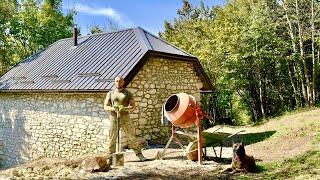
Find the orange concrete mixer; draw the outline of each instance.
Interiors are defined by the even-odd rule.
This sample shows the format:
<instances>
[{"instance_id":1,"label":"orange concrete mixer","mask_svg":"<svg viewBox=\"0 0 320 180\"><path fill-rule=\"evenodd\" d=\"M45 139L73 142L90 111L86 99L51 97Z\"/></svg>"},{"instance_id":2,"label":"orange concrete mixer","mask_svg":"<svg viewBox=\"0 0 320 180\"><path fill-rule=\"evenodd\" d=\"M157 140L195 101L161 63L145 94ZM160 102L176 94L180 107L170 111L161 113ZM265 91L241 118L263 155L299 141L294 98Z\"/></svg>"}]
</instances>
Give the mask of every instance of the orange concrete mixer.
<instances>
[{"instance_id":1,"label":"orange concrete mixer","mask_svg":"<svg viewBox=\"0 0 320 180\"><path fill-rule=\"evenodd\" d=\"M200 108L196 101L194 97L189 95L185 93L179 93L170 96L165 103L165 107L164 105L166 116L171 123L176 126L183 128L187 128L193 125L197 122L197 126L199 125L197 121L197 118L202 118L196 115L197 112Z\"/></svg>"},{"instance_id":2,"label":"orange concrete mixer","mask_svg":"<svg viewBox=\"0 0 320 180\"><path fill-rule=\"evenodd\" d=\"M176 135L177 134L186 134L183 132L177 131L174 127L187 128L195 124L197 127L197 136L198 142L197 140L198 147L197 152L198 150L198 163L202 165L202 140L201 125L201 121L203 114L203 112L199 105L196 102L195 98L185 93L177 93L179 94L174 94L170 96L167 100L164 105L164 114L167 118L172 124L172 132L171 136L164 149L164 150L157 153L156 159L162 159L166 150L173 139L174 139L177 144L183 149L185 148L183 146Z\"/></svg>"}]
</instances>

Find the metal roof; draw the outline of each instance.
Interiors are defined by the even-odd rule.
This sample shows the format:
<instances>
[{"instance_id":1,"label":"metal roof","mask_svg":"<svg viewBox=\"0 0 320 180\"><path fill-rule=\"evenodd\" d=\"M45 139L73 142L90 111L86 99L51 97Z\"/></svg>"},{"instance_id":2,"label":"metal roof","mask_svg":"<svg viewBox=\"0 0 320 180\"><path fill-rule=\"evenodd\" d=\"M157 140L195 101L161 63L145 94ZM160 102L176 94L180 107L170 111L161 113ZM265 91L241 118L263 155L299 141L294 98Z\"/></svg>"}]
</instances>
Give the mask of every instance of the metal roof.
<instances>
[{"instance_id":1,"label":"metal roof","mask_svg":"<svg viewBox=\"0 0 320 180\"><path fill-rule=\"evenodd\" d=\"M78 38L78 45L74 47L72 38L63 39L54 43L47 48L29 57L18 64L0 78L0 92L25 91L108 91L114 87L114 77L121 76L127 80L129 76L132 77L132 73L137 72L137 68L142 67L138 65L150 52L163 53L175 57L188 59L192 61L198 61L195 63L196 69L200 69L200 75L205 85L204 90L212 90L212 86L196 57L193 56L153 35L141 28L137 27L113 32L90 35Z\"/></svg>"}]
</instances>

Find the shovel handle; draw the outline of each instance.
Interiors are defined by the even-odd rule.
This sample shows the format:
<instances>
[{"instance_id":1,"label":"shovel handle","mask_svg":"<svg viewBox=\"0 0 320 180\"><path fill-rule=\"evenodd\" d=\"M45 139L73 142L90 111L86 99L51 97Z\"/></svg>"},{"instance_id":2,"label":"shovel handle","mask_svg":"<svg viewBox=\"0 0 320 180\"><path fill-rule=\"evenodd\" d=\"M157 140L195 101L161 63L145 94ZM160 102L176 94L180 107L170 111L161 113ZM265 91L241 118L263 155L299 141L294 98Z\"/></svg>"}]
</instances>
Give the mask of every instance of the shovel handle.
<instances>
[{"instance_id":1,"label":"shovel handle","mask_svg":"<svg viewBox=\"0 0 320 180\"><path fill-rule=\"evenodd\" d=\"M120 116L119 111L116 112L117 114L116 126L117 130L116 128L117 132L117 137L116 148L116 152L119 153L120 153L120 132L119 134L120 129L119 118Z\"/></svg>"}]
</instances>

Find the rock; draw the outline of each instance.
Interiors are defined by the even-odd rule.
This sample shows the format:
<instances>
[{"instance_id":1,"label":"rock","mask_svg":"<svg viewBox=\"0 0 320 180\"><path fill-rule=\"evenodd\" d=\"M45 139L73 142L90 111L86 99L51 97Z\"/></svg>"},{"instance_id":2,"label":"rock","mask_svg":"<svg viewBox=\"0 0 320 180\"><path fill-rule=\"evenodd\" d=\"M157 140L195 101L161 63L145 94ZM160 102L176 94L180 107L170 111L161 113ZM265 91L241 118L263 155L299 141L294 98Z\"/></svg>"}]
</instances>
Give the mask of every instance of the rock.
<instances>
[{"instance_id":1,"label":"rock","mask_svg":"<svg viewBox=\"0 0 320 180\"><path fill-rule=\"evenodd\" d=\"M139 135L143 132L139 129L136 129L135 131L136 135Z\"/></svg>"},{"instance_id":2,"label":"rock","mask_svg":"<svg viewBox=\"0 0 320 180\"><path fill-rule=\"evenodd\" d=\"M139 103L139 106L142 107L147 107L147 103Z\"/></svg>"},{"instance_id":3,"label":"rock","mask_svg":"<svg viewBox=\"0 0 320 180\"><path fill-rule=\"evenodd\" d=\"M34 169L34 167L30 166L26 168L27 173L28 172L32 172Z\"/></svg>"},{"instance_id":4,"label":"rock","mask_svg":"<svg viewBox=\"0 0 320 180\"><path fill-rule=\"evenodd\" d=\"M20 177L21 175L18 170L14 169L12 169L11 174L11 176L16 177Z\"/></svg>"},{"instance_id":5,"label":"rock","mask_svg":"<svg viewBox=\"0 0 320 180\"><path fill-rule=\"evenodd\" d=\"M146 148L146 139L143 137L137 137L137 140L140 146L144 148L145 146Z\"/></svg>"},{"instance_id":6,"label":"rock","mask_svg":"<svg viewBox=\"0 0 320 180\"><path fill-rule=\"evenodd\" d=\"M201 89L203 87L203 83L201 82L197 83L196 82L196 87L197 89Z\"/></svg>"},{"instance_id":7,"label":"rock","mask_svg":"<svg viewBox=\"0 0 320 180\"><path fill-rule=\"evenodd\" d=\"M105 172L109 170L111 163L110 156L97 156L95 157L91 157L87 159L83 160L80 166L81 169L80 172Z\"/></svg>"},{"instance_id":8,"label":"rock","mask_svg":"<svg viewBox=\"0 0 320 180\"><path fill-rule=\"evenodd\" d=\"M137 114L130 114L131 119L134 119L139 117L139 115Z\"/></svg>"},{"instance_id":9,"label":"rock","mask_svg":"<svg viewBox=\"0 0 320 180\"><path fill-rule=\"evenodd\" d=\"M0 154L0 161L2 161L6 160L6 157L2 154Z\"/></svg>"},{"instance_id":10,"label":"rock","mask_svg":"<svg viewBox=\"0 0 320 180\"><path fill-rule=\"evenodd\" d=\"M149 93L152 94L156 94L156 89L153 89L149 90Z\"/></svg>"},{"instance_id":11,"label":"rock","mask_svg":"<svg viewBox=\"0 0 320 180\"><path fill-rule=\"evenodd\" d=\"M142 96L143 95L143 91L137 91L136 94L136 96Z\"/></svg>"}]
</instances>

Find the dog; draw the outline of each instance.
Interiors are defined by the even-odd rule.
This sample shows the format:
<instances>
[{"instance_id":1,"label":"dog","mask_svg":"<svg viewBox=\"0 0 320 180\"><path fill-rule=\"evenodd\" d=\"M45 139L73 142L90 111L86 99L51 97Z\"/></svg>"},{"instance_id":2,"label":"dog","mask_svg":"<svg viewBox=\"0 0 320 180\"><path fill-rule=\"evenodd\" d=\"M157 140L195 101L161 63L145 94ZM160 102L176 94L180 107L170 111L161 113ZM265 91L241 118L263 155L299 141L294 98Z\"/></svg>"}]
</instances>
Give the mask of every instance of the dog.
<instances>
[{"instance_id":1,"label":"dog","mask_svg":"<svg viewBox=\"0 0 320 180\"><path fill-rule=\"evenodd\" d=\"M222 171L222 173L229 172L232 174L242 172L255 172L256 170L256 166L255 159L251 156L246 155L245 151L244 144L243 142L239 143L234 143L233 146L233 154L231 166L226 169Z\"/></svg>"}]
</instances>

